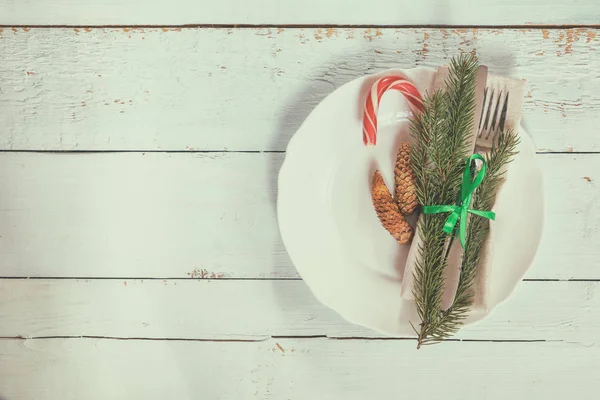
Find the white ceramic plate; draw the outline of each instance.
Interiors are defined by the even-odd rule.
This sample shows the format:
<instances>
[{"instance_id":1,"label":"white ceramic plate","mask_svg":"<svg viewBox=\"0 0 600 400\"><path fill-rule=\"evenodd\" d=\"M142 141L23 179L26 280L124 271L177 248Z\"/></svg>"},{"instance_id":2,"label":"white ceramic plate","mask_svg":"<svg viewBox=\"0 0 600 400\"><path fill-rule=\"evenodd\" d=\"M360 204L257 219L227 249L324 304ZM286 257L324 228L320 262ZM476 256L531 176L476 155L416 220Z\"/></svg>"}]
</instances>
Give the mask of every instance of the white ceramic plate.
<instances>
[{"instance_id":1,"label":"white ceramic plate","mask_svg":"<svg viewBox=\"0 0 600 400\"><path fill-rule=\"evenodd\" d=\"M356 79L333 92L314 109L289 143L285 161L279 174L278 221L285 246L297 270L319 300L349 321L391 335L408 335L414 333L408 321L418 324L414 303L401 297L402 276L409 247L397 244L380 224L371 203L370 186L374 169L380 169L389 187L393 187L393 167L399 142L409 139L408 122L409 108L401 93L392 91L385 94L379 110L378 144L374 147L364 147L362 139L362 109L369 87L381 76L402 73L423 93L431 89L435 72L428 69L398 70L394 69ZM542 181L532 142L521 128L519 151L507 174L507 180L499 192L494 210L497 214L490 239L492 244L491 267L486 276L486 306L474 311L467 323L481 319L496 305L508 297L531 264L541 237L543 214Z\"/></svg>"}]
</instances>

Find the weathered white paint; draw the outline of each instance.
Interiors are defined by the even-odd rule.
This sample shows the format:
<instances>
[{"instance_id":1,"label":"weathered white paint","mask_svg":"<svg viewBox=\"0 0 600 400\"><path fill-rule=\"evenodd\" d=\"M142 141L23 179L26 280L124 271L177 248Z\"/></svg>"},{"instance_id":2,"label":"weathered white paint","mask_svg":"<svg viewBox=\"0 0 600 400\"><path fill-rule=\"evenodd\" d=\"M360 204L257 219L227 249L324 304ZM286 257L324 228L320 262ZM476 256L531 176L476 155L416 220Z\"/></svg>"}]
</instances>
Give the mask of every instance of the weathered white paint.
<instances>
[{"instance_id":1,"label":"weathered white paint","mask_svg":"<svg viewBox=\"0 0 600 400\"><path fill-rule=\"evenodd\" d=\"M285 154L195 153L48 154L36 153L2 153L0 159L0 276L33 277L184 277L210 275L232 278L282 278L298 276L287 255L280 238L276 220L276 177ZM546 228L538 256L527 277L539 279L600 279L600 249L597 245L600 237L600 154L584 155L540 155L539 159L545 174Z\"/></svg>"},{"instance_id":2,"label":"weathered white paint","mask_svg":"<svg viewBox=\"0 0 600 400\"><path fill-rule=\"evenodd\" d=\"M0 339L0 399L310 399L418 398L503 399L595 398L594 386L600 366L597 342L600 332L600 282L521 282L512 298L484 321L461 332L457 338L486 341L450 342L415 353L413 340L358 340L350 337L378 337L376 333L347 323L315 300L304 282L297 280L247 280L243 278L298 278L279 239L275 216L276 176L284 154L139 154L0 153L0 277L192 277L196 280L83 279L0 279L0 336L108 336L157 340L59 339ZM493 72L528 78L524 123L541 152L599 151L600 95L598 29L409 29L259 28L255 29L165 28L1 28L0 40L0 150L281 150L310 110L331 91L355 77L390 67L437 66L459 51L475 51ZM32 24L335 23L380 24L438 23L459 24L598 23L599 10L594 0L573 5L562 0L483 4L462 0L449 5L433 0L408 8L405 2L366 3L350 8L339 4L275 2L195 2L183 0L168 3L96 0L92 3L23 0L0 5L0 24ZM546 174L547 226L538 257L527 278L600 279L599 155L542 155L540 161ZM282 339L277 336L316 336L346 339ZM541 340L545 342L493 342L489 340Z\"/></svg>"},{"instance_id":3,"label":"weathered white paint","mask_svg":"<svg viewBox=\"0 0 600 400\"><path fill-rule=\"evenodd\" d=\"M407 398L430 399L471 399L504 400L508 398L523 399L596 399L595 385L600 367L600 346L585 347L575 343L534 342L528 343L454 342L416 350L414 341L378 341L315 339L273 339L257 343L241 343L165 341L123 341L87 339L0 340L0 369L3 379L0 395L9 400L147 399L152 400L175 399L181 400L202 399L237 400L244 399L277 400L283 399L298 400L314 399L351 400Z\"/></svg>"},{"instance_id":4,"label":"weathered white paint","mask_svg":"<svg viewBox=\"0 0 600 400\"><path fill-rule=\"evenodd\" d=\"M355 2L307 0L302 2L290 0L230 0L217 2L186 0L178 0L167 2L136 0L119 1L109 0L89 0L84 3L76 0L8 0L0 4L0 24L86 25L219 24L370 24L401 25L416 24L421 25L434 24L475 25L564 24L597 24L600 18L600 10L594 0L578 1L576 5L566 0L532 0L508 3L497 0L484 2L475 2L467 0L424 0L417 3L406 0L391 1L383 0L374 0L366 2Z\"/></svg>"},{"instance_id":5,"label":"weathered white paint","mask_svg":"<svg viewBox=\"0 0 600 400\"><path fill-rule=\"evenodd\" d=\"M99 336L135 338L230 339L262 339L273 336L381 337L378 333L343 321L336 313L323 306L313 296L303 280L249 281L227 280L30 280L20 280L0 280L0 337ZM501 305L482 322L465 328L457 337L463 339L492 340L559 340L586 344L594 343L600 335L600 282L565 282L527 281L521 283L507 303Z\"/></svg>"},{"instance_id":6,"label":"weathered white paint","mask_svg":"<svg viewBox=\"0 0 600 400\"><path fill-rule=\"evenodd\" d=\"M61 150L194 150L283 150L292 135L312 109L335 88L361 75L392 67L438 66L460 51L474 51L492 72L525 78L530 82L526 94L524 124L541 151L600 151L600 137L596 133L600 120L600 71L599 30L590 28L560 29L420 29L308 28L304 29L272 28L235 29L159 28L68 28L60 29L0 28L0 74L2 81L0 92L0 149ZM497 13L490 10L489 15L517 15L514 11ZM569 7L590 17L578 7Z\"/></svg>"}]
</instances>

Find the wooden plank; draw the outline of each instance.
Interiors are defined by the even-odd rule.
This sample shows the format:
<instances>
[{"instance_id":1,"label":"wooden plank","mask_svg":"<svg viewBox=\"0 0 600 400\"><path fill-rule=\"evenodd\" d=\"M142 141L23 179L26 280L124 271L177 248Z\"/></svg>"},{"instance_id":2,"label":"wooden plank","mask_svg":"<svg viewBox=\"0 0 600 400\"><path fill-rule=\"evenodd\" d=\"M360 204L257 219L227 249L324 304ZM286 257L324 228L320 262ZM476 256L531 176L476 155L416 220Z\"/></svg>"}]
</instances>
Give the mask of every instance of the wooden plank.
<instances>
[{"instance_id":1,"label":"wooden plank","mask_svg":"<svg viewBox=\"0 0 600 400\"><path fill-rule=\"evenodd\" d=\"M474 29L254 28L250 29L164 28L68 28L60 29L0 28L0 75L2 79L0 125L0 149L47 150L284 150L291 136L314 107L333 90L354 78L391 67L410 68L418 66L436 67L460 51L474 51L491 72L529 79L523 122L541 151L600 151L600 138L596 133L600 120L600 71L599 30L590 28L562 29ZM513 12L488 13L494 15L517 15Z\"/></svg>"},{"instance_id":2,"label":"wooden plank","mask_svg":"<svg viewBox=\"0 0 600 400\"><path fill-rule=\"evenodd\" d=\"M282 154L198 153L187 154L135 153L74 154L4 153L0 158L0 256L0 276L161 277L196 277L205 272L228 277L297 276L291 267L279 236L275 215L276 175L283 158Z\"/></svg>"},{"instance_id":3,"label":"wooden plank","mask_svg":"<svg viewBox=\"0 0 600 400\"><path fill-rule=\"evenodd\" d=\"M402 397L425 399L443 398L473 400L477 399L502 400L508 398L553 399L567 398L594 399L598 371L600 367L600 346L585 347L575 343L504 343L456 342L415 350L413 341L345 341L321 339L275 339L257 343L234 343L159 341L123 341L84 339L56 339L52 340L0 340L0 367L4 378L0 394L7 400L35 399L39 400L120 399L214 399L227 400L250 399L286 399L301 400L316 398L338 400L388 399Z\"/></svg>"},{"instance_id":4,"label":"wooden plank","mask_svg":"<svg viewBox=\"0 0 600 400\"><path fill-rule=\"evenodd\" d=\"M75 0L64 0L60 2L48 0L21 0L0 6L0 24L41 25L154 25L203 24L316 24L427 25L431 24L452 25L509 25L532 24L597 24L600 18L600 12L594 0L578 1L576 7L567 0L531 0L513 3L508 10L506 4L498 0L482 3L465 0L456 0L451 3L440 0L425 0L418 3L403 1L375 0L368 2L354 2L350 8L341 0L326 3L310 0L300 3L289 0L270 0L254 1L234 0L212 3L189 0L178 0L167 3L161 2L145 2L141 0L130 0L123 2L100 0L89 1L84 4Z\"/></svg>"},{"instance_id":5,"label":"wooden plank","mask_svg":"<svg viewBox=\"0 0 600 400\"><path fill-rule=\"evenodd\" d=\"M277 173L285 154L199 153L181 154L139 153L72 154L2 153L0 160L0 277L155 277L294 278L298 276L287 255L279 235L275 210ZM527 277L534 279L600 279L600 249L597 245L600 232L600 186L600 155L585 155L542 155L538 158L545 173L546 227L539 253Z\"/></svg>"},{"instance_id":6,"label":"wooden plank","mask_svg":"<svg viewBox=\"0 0 600 400\"><path fill-rule=\"evenodd\" d=\"M322 305L314 298L304 281L296 280L255 281L222 280L29 280L0 280L0 337L97 336L127 338L230 339L262 339L276 336L382 337L379 333L345 322L338 314ZM588 344L597 340L600 334L600 282L565 282L527 281L521 283L507 303L500 306L483 321L463 329L457 337L462 339L483 340L553 340L576 341Z\"/></svg>"}]
</instances>

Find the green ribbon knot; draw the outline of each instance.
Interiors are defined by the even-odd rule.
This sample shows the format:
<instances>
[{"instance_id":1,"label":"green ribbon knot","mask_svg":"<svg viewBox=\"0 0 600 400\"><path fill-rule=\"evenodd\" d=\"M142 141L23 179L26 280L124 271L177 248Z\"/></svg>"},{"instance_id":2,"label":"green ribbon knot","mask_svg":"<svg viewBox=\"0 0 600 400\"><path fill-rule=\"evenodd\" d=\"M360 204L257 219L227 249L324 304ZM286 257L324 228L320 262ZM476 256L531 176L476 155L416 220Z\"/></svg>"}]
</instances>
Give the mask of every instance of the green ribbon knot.
<instances>
[{"instance_id":1,"label":"green ribbon knot","mask_svg":"<svg viewBox=\"0 0 600 400\"><path fill-rule=\"evenodd\" d=\"M486 163L484 158L479 154L473 154L468 159L463 174L463 178L461 192L461 199L458 205L448 205L426 206L423 209L423 214L433 214L449 212L452 213L448 217L443 228L444 233L451 234L454 230L457 223L460 219L459 232L460 241L463 248L465 247L466 239L467 213L471 213L491 220L495 220L495 213L491 211L485 211L469 209L473 193L483 180L486 173ZM477 174L474 180L471 180L471 175L470 166L472 161L477 159L483 162L482 166L480 170Z\"/></svg>"}]
</instances>

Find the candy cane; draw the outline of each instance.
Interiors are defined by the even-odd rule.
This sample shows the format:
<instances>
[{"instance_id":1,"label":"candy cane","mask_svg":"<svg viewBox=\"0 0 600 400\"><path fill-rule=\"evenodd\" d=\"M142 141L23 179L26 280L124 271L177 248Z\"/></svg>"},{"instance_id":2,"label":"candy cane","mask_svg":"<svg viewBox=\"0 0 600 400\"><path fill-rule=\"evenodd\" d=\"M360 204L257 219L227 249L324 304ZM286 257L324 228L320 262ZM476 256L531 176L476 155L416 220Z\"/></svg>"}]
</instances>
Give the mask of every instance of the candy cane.
<instances>
[{"instance_id":1,"label":"candy cane","mask_svg":"<svg viewBox=\"0 0 600 400\"><path fill-rule=\"evenodd\" d=\"M401 92L409 103L412 108L421 111L423 108L423 101L419 92L415 86L403 77L399 76L386 76L375 82L367 96L364 110L363 121L363 140L365 145L375 145L377 132L377 113L381 99L385 92L389 90L397 90Z\"/></svg>"}]
</instances>

